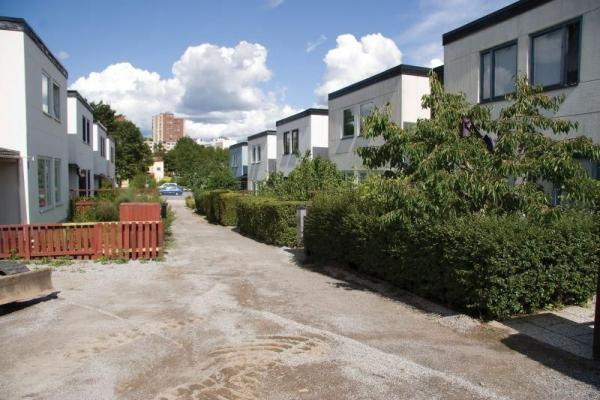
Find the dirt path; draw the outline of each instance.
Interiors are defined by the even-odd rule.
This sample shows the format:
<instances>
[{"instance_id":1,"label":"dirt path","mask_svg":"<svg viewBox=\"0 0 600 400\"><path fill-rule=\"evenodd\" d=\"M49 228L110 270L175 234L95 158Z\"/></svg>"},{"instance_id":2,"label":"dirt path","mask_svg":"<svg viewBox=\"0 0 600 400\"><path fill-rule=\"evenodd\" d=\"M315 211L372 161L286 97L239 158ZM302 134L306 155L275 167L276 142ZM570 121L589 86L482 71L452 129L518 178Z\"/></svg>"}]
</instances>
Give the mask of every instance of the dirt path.
<instances>
[{"instance_id":1,"label":"dirt path","mask_svg":"<svg viewBox=\"0 0 600 400\"><path fill-rule=\"evenodd\" d=\"M20 309L0 307L0 399L233 399L237 400L268 399L593 399L600 398L600 371L596 364L519 336L512 336L402 293L393 296L375 286L335 270L317 271L297 263L293 253L256 242L223 227L211 225L184 207L180 199L170 201L178 215L174 228L176 241L165 262L131 262L125 265L82 263L60 268L54 273L54 285L60 292L59 297Z\"/></svg>"}]
</instances>

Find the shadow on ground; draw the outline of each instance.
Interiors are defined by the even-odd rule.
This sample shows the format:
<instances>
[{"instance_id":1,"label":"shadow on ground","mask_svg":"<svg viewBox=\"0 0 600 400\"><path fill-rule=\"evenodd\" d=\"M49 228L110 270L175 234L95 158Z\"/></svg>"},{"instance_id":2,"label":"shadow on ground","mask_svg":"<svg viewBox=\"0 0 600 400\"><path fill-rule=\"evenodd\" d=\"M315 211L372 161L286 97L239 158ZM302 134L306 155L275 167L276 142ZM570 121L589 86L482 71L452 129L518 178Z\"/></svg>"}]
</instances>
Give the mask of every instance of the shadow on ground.
<instances>
[{"instance_id":1,"label":"shadow on ground","mask_svg":"<svg viewBox=\"0 0 600 400\"><path fill-rule=\"evenodd\" d=\"M22 310L40 303L55 299L57 299L59 292L57 291L46 296L28 301L24 302L15 302L3 305L0 305L0 316L6 315Z\"/></svg>"},{"instance_id":2,"label":"shadow on ground","mask_svg":"<svg viewBox=\"0 0 600 400\"><path fill-rule=\"evenodd\" d=\"M519 332L511 335L499 330L493 334L501 344L567 376L600 389L600 363L585 357L591 353L591 334L593 330L593 322L578 323L550 313L545 313L501 322ZM325 266L310 263L303 249L295 249L285 248L286 252L290 253L295 264L302 268L334 278L330 285L345 290L353 290L366 291L400 302L428 314L437 314L442 318L459 318L462 314L446 307L429 301L404 290L392 286L387 283L354 270L338 266ZM562 337L567 333L577 340L579 348L579 353L565 350L558 346ZM542 332L549 329L554 329L558 332ZM548 342L547 337L554 338L553 342Z\"/></svg>"}]
</instances>

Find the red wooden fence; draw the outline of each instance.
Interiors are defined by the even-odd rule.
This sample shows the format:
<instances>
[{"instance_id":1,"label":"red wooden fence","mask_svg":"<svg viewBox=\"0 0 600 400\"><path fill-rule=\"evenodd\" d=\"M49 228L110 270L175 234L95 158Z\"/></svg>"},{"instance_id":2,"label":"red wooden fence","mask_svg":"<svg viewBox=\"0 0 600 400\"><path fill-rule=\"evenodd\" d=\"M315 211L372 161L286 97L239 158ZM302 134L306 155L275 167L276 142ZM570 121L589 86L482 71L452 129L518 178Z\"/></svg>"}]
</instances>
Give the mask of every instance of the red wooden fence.
<instances>
[{"instance_id":1,"label":"red wooden fence","mask_svg":"<svg viewBox=\"0 0 600 400\"><path fill-rule=\"evenodd\" d=\"M136 259L141 258L146 259L159 257L163 250L163 227L161 221L133 222L77 223L62 224L0 225L0 259L14 256L27 259L45 257L51 257L70 256L76 259L95 259L100 257Z\"/></svg>"},{"instance_id":2,"label":"red wooden fence","mask_svg":"<svg viewBox=\"0 0 600 400\"><path fill-rule=\"evenodd\" d=\"M119 220L122 221L156 221L161 219L161 207L160 203L146 203L132 202L130 203L120 203L119 210L120 215Z\"/></svg>"}]
</instances>

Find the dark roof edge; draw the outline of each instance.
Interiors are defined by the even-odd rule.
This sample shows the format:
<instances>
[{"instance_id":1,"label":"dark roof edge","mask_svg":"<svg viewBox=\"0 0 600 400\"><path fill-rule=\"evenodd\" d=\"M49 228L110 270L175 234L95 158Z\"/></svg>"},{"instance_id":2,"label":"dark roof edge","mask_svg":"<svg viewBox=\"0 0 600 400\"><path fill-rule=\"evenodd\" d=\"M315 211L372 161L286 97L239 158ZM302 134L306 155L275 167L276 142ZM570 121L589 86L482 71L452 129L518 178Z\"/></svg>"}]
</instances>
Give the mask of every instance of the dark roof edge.
<instances>
[{"instance_id":1,"label":"dark roof edge","mask_svg":"<svg viewBox=\"0 0 600 400\"><path fill-rule=\"evenodd\" d=\"M461 39L479 31L500 23L552 1L553 0L519 0L500 9L453 30L443 34L443 45L446 45Z\"/></svg>"},{"instance_id":2,"label":"dark roof edge","mask_svg":"<svg viewBox=\"0 0 600 400\"><path fill-rule=\"evenodd\" d=\"M333 92L328 95L328 100L332 100L350 93L372 85L395 77L401 75L409 75L427 77L431 69L429 68L404 64L399 65L360 81Z\"/></svg>"},{"instance_id":3,"label":"dark roof edge","mask_svg":"<svg viewBox=\"0 0 600 400\"><path fill-rule=\"evenodd\" d=\"M51 52L41 39L24 19L4 16L0 16L0 30L19 31L26 33L34 42L38 47L50 60L61 73L64 77L68 79L68 73L66 69Z\"/></svg>"},{"instance_id":4,"label":"dark roof edge","mask_svg":"<svg viewBox=\"0 0 600 400\"><path fill-rule=\"evenodd\" d=\"M241 142L239 142L234 144L230 146L229 145L229 149L240 147L247 146L247 142L245 141Z\"/></svg>"},{"instance_id":5,"label":"dark roof edge","mask_svg":"<svg viewBox=\"0 0 600 400\"><path fill-rule=\"evenodd\" d=\"M67 93L68 97L74 97L78 99L88 110L89 112L93 114L93 111L90 105L87 101L78 91L74 90L67 90Z\"/></svg>"},{"instance_id":6,"label":"dark roof edge","mask_svg":"<svg viewBox=\"0 0 600 400\"><path fill-rule=\"evenodd\" d=\"M104 131L108 134L107 129L100 121L94 121L93 124L102 127Z\"/></svg>"},{"instance_id":7,"label":"dark roof edge","mask_svg":"<svg viewBox=\"0 0 600 400\"><path fill-rule=\"evenodd\" d=\"M280 126L305 117L312 115L317 115L328 116L328 109L313 108L309 108L301 112L282 119L277 121L276 122L276 126Z\"/></svg>"},{"instance_id":8,"label":"dark roof edge","mask_svg":"<svg viewBox=\"0 0 600 400\"><path fill-rule=\"evenodd\" d=\"M259 138L263 136L274 135L276 135L276 131L274 130L267 130L262 132L248 136L247 140L249 141L255 139Z\"/></svg>"}]
</instances>

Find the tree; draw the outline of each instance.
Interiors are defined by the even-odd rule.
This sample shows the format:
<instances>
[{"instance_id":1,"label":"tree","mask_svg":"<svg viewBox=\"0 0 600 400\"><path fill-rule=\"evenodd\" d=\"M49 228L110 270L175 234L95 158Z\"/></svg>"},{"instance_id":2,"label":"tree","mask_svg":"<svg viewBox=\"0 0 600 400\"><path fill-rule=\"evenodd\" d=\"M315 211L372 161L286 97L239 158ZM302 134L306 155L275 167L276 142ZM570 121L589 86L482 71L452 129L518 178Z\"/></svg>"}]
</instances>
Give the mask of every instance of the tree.
<instances>
[{"instance_id":1,"label":"tree","mask_svg":"<svg viewBox=\"0 0 600 400\"><path fill-rule=\"evenodd\" d=\"M117 120L122 115L117 115L115 110L111 109L110 105L104 103L101 101L97 103L95 102L90 103L93 113L94 120L99 122L106 127L108 135L111 135L115 132Z\"/></svg>"},{"instance_id":2,"label":"tree","mask_svg":"<svg viewBox=\"0 0 600 400\"><path fill-rule=\"evenodd\" d=\"M427 211L441 216L474 212L518 212L534 215L541 215L550 208L550 196L544 189L544 183L559 188L564 199L573 204L590 204L598 192L598 186L575 157L596 160L600 157L600 148L584 137L565 138L565 134L578 127L575 123L546 117L548 111L557 111L564 97L547 97L540 87L531 87L525 77L517 77L516 94L508 96L509 104L501 110L498 118L492 118L490 107L468 104L463 94L448 94L433 74L430 78L431 94L423 97L422 106L431 110L431 119L418 121L416 127L408 130L402 129L391 121L387 109L377 110L364 121L363 133L370 139L381 137L386 141L382 146L360 148L358 152L366 166L376 169L385 169L388 179L378 183L387 203L391 219L396 211L407 206L409 198L419 201L409 202L410 207L429 207ZM490 150L490 141L485 142L479 134L496 138L496 144ZM560 137L552 139L543 133L551 132Z\"/></svg>"},{"instance_id":3,"label":"tree","mask_svg":"<svg viewBox=\"0 0 600 400\"><path fill-rule=\"evenodd\" d=\"M116 131L111 135L115 142L115 146L116 158L115 162L116 172L119 180L127 179L131 179L138 174L147 172L147 168L152 162L151 151L144 142L142 134L138 127L130 121L125 120L121 121L116 121Z\"/></svg>"}]
</instances>

